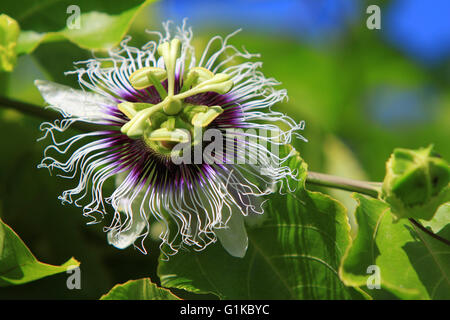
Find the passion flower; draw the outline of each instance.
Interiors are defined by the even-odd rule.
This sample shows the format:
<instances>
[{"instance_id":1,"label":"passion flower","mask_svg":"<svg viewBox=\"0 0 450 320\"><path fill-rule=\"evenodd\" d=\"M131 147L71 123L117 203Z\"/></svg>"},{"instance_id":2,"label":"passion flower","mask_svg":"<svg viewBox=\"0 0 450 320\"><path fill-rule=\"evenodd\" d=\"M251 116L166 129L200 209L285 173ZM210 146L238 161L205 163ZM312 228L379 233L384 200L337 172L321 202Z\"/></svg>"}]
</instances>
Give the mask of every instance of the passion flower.
<instances>
[{"instance_id":1,"label":"passion flower","mask_svg":"<svg viewBox=\"0 0 450 320\"><path fill-rule=\"evenodd\" d=\"M236 48L228 43L232 34L224 38L218 36L211 38L198 61L191 41L193 32L184 25L173 30L171 23L165 23L165 33L151 33L159 39L150 42L140 49L128 45L130 38L124 39L119 48L109 51L108 58L96 58L76 63L77 69L67 74L77 74L82 91L48 81L36 80L36 85L47 103L62 114L65 119L52 123L42 123L41 128L47 136L51 136L53 143L45 149L44 158L39 167L62 171L64 177L78 180L78 184L72 189L64 191L60 197L63 203L74 203L83 208L83 215L93 218L92 223L99 222L109 213L113 213L112 222L106 229L109 243L118 248L126 248L132 244L145 253L143 242L150 230L152 224L161 224L159 235L164 254L175 254L182 246L200 250L219 239L229 254L240 257L244 256L247 246L247 237L243 216L263 214L263 196L274 192L287 178L296 175L284 163L289 156L278 157L278 146L289 143L294 135L303 138L298 131L303 129L303 122L299 124L286 115L272 110L272 106L286 98L286 90L276 90L277 81L265 78L259 70L261 63L253 61L258 56ZM62 142L56 140L56 134L65 131L72 124L79 121L95 124L94 131L76 135ZM215 148L209 148L205 140L206 135L215 137ZM115 180L115 189L107 194L105 182ZM197 154L195 150L205 148L210 151ZM66 158L57 161L55 154ZM278 129L281 124L285 130Z\"/></svg>"}]
</instances>

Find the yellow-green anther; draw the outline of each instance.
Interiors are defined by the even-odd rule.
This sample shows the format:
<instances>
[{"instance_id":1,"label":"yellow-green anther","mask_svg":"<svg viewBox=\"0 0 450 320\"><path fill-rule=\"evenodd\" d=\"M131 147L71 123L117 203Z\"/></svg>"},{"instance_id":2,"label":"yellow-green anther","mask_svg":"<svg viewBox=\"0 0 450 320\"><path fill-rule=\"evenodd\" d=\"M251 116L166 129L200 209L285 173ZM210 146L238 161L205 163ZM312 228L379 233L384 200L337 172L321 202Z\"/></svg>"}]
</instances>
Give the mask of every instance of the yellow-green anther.
<instances>
[{"instance_id":1,"label":"yellow-green anther","mask_svg":"<svg viewBox=\"0 0 450 320\"><path fill-rule=\"evenodd\" d=\"M129 102L125 102L118 104L118 109L123 113L130 119L134 117L137 112L134 108L133 103Z\"/></svg>"},{"instance_id":2,"label":"yellow-green anther","mask_svg":"<svg viewBox=\"0 0 450 320\"><path fill-rule=\"evenodd\" d=\"M196 79L194 81L194 85L198 84L211 79L214 77L214 73L207 69L202 67L195 67L197 68L192 68L193 72L195 72L197 75Z\"/></svg>"},{"instance_id":3,"label":"yellow-green anther","mask_svg":"<svg viewBox=\"0 0 450 320\"><path fill-rule=\"evenodd\" d=\"M189 90L181 93L175 96L175 97L179 99L183 99L193 95L210 91L215 92L222 94L229 92L233 86L233 82L228 74L221 73L214 75L214 77L201 83Z\"/></svg>"},{"instance_id":4,"label":"yellow-green anther","mask_svg":"<svg viewBox=\"0 0 450 320\"><path fill-rule=\"evenodd\" d=\"M165 128L161 128L156 130L148 132L145 136L145 139L151 141L164 141L180 143L185 143L189 141L189 133L184 130L179 129L175 129L171 131Z\"/></svg>"},{"instance_id":5,"label":"yellow-green anther","mask_svg":"<svg viewBox=\"0 0 450 320\"><path fill-rule=\"evenodd\" d=\"M161 110L164 105L161 103L140 111L136 113L132 119L121 127L121 132L127 135L131 138L137 138L143 135L146 127L148 127L148 121L150 121L150 116L154 113Z\"/></svg>"},{"instance_id":6,"label":"yellow-green anther","mask_svg":"<svg viewBox=\"0 0 450 320\"><path fill-rule=\"evenodd\" d=\"M137 103L127 102L128 101L118 104L118 109L122 112L130 119L134 117L139 111L149 108L153 106L153 104L145 103Z\"/></svg>"},{"instance_id":7,"label":"yellow-green anther","mask_svg":"<svg viewBox=\"0 0 450 320\"><path fill-rule=\"evenodd\" d=\"M207 126L219 116L223 111L223 109L219 106L212 106L214 107L209 107L207 111L203 113L198 113L193 117L191 122L194 127L205 127Z\"/></svg>"},{"instance_id":8,"label":"yellow-green anther","mask_svg":"<svg viewBox=\"0 0 450 320\"><path fill-rule=\"evenodd\" d=\"M233 85L233 81L232 80L228 80L220 83L216 83L203 86L202 85L201 92L206 92L210 91L215 92L220 94L224 94L228 92L232 89Z\"/></svg>"},{"instance_id":9,"label":"yellow-green anther","mask_svg":"<svg viewBox=\"0 0 450 320\"><path fill-rule=\"evenodd\" d=\"M165 69L154 67L144 67L133 72L130 76L129 80L132 86L136 89L144 89L150 86L154 86L163 100L167 95L167 94L164 88L161 83L161 82L167 78L167 73Z\"/></svg>"},{"instance_id":10,"label":"yellow-green anther","mask_svg":"<svg viewBox=\"0 0 450 320\"><path fill-rule=\"evenodd\" d=\"M174 39L170 42L165 42L158 46L158 53L163 57L165 66L167 72L168 86L168 95L173 97L174 91L175 71L177 56L178 58L181 43L179 39Z\"/></svg>"},{"instance_id":11,"label":"yellow-green anther","mask_svg":"<svg viewBox=\"0 0 450 320\"><path fill-rule=\"evenodd\" d=\"M213 78L209 80L208 81L207 83L219 83L229 80L231 78L230 75L223 73L217 73L219 74L215 74ZM207 84L206 83L205 81L203 84Z\"/></svg>"},{"instance_id":12,"label":"yellow-green anther","mask_svg":"<svg viewBox=\"0 0 450 320\"><path fill-rule=\"evenodd\" d=\"M188 90L191 86L195 86L203 82L211 79L214 77L214 73L207 69L202 67L194 67L189 70L184 81L182 91Z\"/></svg>"},{"instance_id":13,"label":"yellow-green anther","mask_svg":"<svg viewBox=\"0 0 450 320\"><path fill-rule=\"evenodd\" d=\"M135 102L134 104L133 102L133 106L137 113L138 112L144 110L153 106L154 106L154 104L139 102Z\"/></svg>"},{"instance_id":14,"label":"yellow-green anther","mask_svg":"<svg viewBox=\"0 0 450 320\"><path fill-rule=\"evenodd\" d=\"M183 112L187 114L190 113L206 112L208 110L208 106L204 105L187 105L183 110Z\"/></svg>"},{"instance_id":15,"label":"yellow-green anther","mask_svg":"<svg viewBox=\"0 0 450 320\"><path fill-rule=\"evenodd\" d=\"M194 116L198 113L205 112L208 110L208 106L200 105L187 105L187 106L183 108L182 114L182 118L188 122L189 123L191 123Z\"/></svg>"},{"instance_id":16,"label":"yellow-green anther","mask_svg":"<svg viewBox=\"0 0 450 320\"><path fill-rule=\"evenodd\" d=\"M160 83L167 78L167 73L165 69L154 67L145 67L140 69L139 69L132 73L129 78L131 85L136 89L144 89L150 86L154 85L154 81Z\"/></svg>"}]
</instances>

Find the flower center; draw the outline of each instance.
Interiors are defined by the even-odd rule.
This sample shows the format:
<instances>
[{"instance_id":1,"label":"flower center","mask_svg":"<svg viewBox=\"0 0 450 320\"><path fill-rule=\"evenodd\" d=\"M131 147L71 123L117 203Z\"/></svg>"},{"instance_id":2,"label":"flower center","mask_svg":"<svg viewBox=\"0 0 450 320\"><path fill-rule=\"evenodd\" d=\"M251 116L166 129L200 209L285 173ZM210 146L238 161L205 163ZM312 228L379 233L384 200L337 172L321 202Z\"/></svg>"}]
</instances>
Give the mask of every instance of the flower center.
<instances>
[{"instance_id":1,"label":"flower center","mask_svg":"<svg viewBox=\"0 0 450 320\"><path fill-rule=\"evenodd\" d=\"M185 71L182 77L182 89L176 94L174 93L176 63L180 53L180 42L177 38L171 41L160 44L157 49L159 54L164 60L165 69L156 67L145 67L137 70L130 75L129 80L132 86L139 91L154 86L163 101L157 104L124 102L120 103L118 107L130 120L122 126L121 132L134 139L142 138L154 150L164 153L168 152L178 143L185 143L191 141L190 136L194 136L195 128L205 128L224 111L220 106L193 105L185 102L186 98L205 92L213 92L224 94L230 91L233 85L229 75L222 73L214 74L210 70L200 67L194 67ZM161 83L167 79L167 90Z\"/></svg>"}]
</instances>

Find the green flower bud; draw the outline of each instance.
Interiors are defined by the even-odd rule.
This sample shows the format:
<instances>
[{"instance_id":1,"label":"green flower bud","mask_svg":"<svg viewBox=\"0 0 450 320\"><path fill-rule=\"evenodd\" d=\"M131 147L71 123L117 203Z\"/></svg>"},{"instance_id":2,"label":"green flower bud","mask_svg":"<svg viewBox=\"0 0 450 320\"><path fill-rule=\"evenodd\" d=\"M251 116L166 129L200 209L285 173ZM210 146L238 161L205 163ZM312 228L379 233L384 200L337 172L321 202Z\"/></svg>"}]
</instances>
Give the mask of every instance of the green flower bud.
<instances>
[{"instance_id":1,"label":"green flower bud","mask_svg":"<svg viewBox=\"0 0 450 320\"><path fill-rule=\"evenodd\" d=\"M382 198L391 205L392 212L398 219L403 218L414 218L428 220L432 219L436 211L441 205L450 200L450 166L446 161L435 155L432 151L432 146L417 150L395 149L386 165L386 176L383 183L382 194Z\"/></svg>"}]
</instances>

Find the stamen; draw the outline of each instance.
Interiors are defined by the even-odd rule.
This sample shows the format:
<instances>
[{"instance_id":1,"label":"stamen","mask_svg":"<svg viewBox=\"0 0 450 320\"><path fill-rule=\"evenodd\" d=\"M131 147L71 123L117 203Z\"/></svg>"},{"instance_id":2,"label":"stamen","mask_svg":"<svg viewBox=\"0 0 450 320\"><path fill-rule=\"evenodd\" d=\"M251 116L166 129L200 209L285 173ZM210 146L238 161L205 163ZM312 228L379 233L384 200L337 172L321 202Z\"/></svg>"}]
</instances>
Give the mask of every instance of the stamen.
<instances>
[{"instance_id":1,"label":"stamen","mask_svg":"<svg viewBox=\"0 0 450 320\"><path fill-rule=\"evenodd\" d=\"M121 132L127 135L131 138L137 138L141 137L144 133L146 127L147 127L146 123L149 119L152 114L163 109L165 103L159 103L148 108L140 111L136 113L134 117L121 128Z\"/></svg>"},{"instance_id":2,"label":"stamen","mask_svg":"<svg viewBox=\"0 0 450 320\"><path fill-rule=\"evenodd\" d=\"M132 86L136 89L141 90L153 85L163 100L166 96L167 98L167 93L163 86L162 86L161 82L167 78L167 73L165 69L154 67L146 67L139 69L134 72L130 75L129 80Z\"/></svg>"},{"instance_id":3,"label":"stamen","mask_svg":"<svg viewBox=\"0 0 450 320\"><path fill-rule=\"evenodd\" d=\"M154 105L153 104L145 103L143 103L123 102L118 105L118 109L122 112L130 119L134 117L137 113L137 112L148 108Z\"/></svg>"},{"instance_id":4,"label":"stamen","mask_svg":"<svg viewBox=\"0 0 450 320\"><path fill-rule=\"evenodd\" d=\"M202 67L194 67L189 70L185 79L182 87L181 92L183 92L190 89L191 86L195 86L203 82L211 79L214 77L214 73L209 70Z\"/></svg>"},{"instance_id":5,"label":"stamen","mask_svg":"<svg viewBox=\"0 0 450 320\"><path fill-rule=\"evenodd\" d=\"M207 111L205 112L196 113L192 119L191 123L196 127L198 126L203 128L207 126L222 113L223 113L223 109L219 106L212 106L214 107L209 107Z\"/></svg>"},{"instance_id":6,"label":"stamen","mask_svg":"<svg viewBox=\"0 0 450 320\"><path fill-rule=\"evenodd\" d=\"M130 102L123 102L118 105L118 109L123 113L130 119L134 117L136 114L137 113L133 106L134 105Z\"/></svg>"},{"instance_id":7,"label":"stamen","mask_svg":"<svg viewBox=\"0 0 450 320\"><path fill-rule=\"evenodd\" d=\"M234 81L230 80L230 75L223 73L218 74L214 75L214 77L208 80L202 82L196 86L189 90L174 96L178 99L183 99L197 94L212 91L210 92L215 92L220 94L224 94L228 92L232 89Z\"/></svg>"},{"instance_id":8,"label":"stamen","mask_svg":"<svg viewBox=\"0 0 450 320\"><path fill-rule=\"evenodd\" d=\"M152 131L143 138L150 141L167 141L181 143L185 143L189 141L189 134L185 131L181 129L177 129L169 130L166 128L162 128Z\"/></svg>"},{"instance_id":9,"label":"stamen","mask_svg":"<svg viewBox=\"0 0 450 320\"><path fill-rule=\"evenodd\" d=\"M182 114L183 118L184 118L190 123L192 123L192 120L194 116L198 113L207 112L208 108L208 106L202 105L188 105L183 109Z\"/></svg>"}]
</instances>

